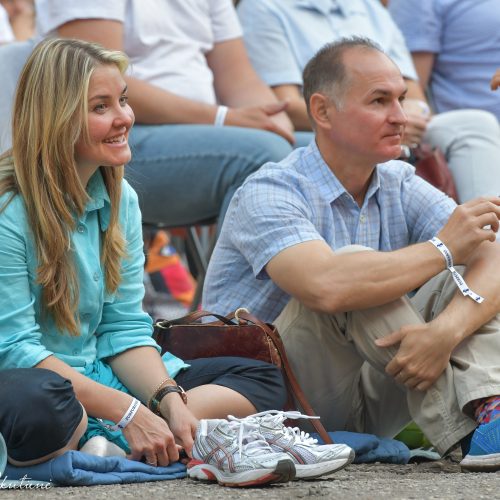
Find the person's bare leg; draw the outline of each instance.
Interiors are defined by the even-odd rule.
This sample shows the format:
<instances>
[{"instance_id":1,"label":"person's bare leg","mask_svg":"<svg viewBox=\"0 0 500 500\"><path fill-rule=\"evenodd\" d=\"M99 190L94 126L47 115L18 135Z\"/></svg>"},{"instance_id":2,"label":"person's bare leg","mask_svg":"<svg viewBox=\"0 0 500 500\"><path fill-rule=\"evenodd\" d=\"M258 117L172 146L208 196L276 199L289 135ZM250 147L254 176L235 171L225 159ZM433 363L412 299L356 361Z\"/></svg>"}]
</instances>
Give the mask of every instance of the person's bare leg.
<instances>
[{"instance_id":1,"label":"person's bare leg","mask_svg":"<svg viewBox=\"0 0 500 500\"><path fill-rule=\"evenodd\" d=\"M237 417L244 417L257 412L256 409L250 401L238 392L223 386L208 384L191 389L187 391L188 399L188 406L197 419L203 419L227 418L228 415L233 415Z\"/></svg>"}]
</instances>

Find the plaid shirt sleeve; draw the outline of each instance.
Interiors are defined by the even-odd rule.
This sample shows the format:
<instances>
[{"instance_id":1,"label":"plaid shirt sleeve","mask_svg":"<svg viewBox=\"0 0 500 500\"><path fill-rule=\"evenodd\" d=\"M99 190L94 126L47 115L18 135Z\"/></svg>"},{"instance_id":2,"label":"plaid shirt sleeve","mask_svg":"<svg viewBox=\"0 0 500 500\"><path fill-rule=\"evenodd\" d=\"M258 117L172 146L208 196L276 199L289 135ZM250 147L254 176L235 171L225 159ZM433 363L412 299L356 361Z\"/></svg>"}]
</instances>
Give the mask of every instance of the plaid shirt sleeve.
<instances>
[{"instance_id":1,"label":"plaid shirt sleeve","mask_svg":"<svg viewBox=\"0 0 500 500\"><path fill-rule=\"evenodd\" d=\"M233 226L230 231L233 244L251 266L255 277L262 279L267 278L265 267L270 260L282 251L291 246L307 241L323 239L314 224L314 206L308 202L299 188L297 179L290 172L286 173L281 169L265 177L257 177L247 182L244 190L240 190L237 199L231 222Z\"/></svg>"}]
</instances>

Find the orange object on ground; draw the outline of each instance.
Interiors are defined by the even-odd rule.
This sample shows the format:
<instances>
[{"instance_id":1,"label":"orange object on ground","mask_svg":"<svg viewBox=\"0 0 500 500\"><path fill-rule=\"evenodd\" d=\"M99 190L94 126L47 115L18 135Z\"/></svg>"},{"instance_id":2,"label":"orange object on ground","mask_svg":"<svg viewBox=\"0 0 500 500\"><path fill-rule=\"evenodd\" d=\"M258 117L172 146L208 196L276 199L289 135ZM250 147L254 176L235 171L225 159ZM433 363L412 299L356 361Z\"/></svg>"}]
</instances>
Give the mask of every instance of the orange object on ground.
<instances>
[{"instance_id":1,"label":"orange object on ground","mask_svg":"<svg viewBox=\"0 0 500 500\"><path fill-rule=\"evenodd\" d=\"M147 260L145 271L150 274L151 280L155 289L169 293L178 301L187 307L191 305L195 294L196 282L184 265L176 251L170 243L170 239L168 233L163 230L158 230L152 239L147 250ZM164 284L164 288L160 286ZM164 289L157 289L160 287Z\"/></svg>"}]
</instances>

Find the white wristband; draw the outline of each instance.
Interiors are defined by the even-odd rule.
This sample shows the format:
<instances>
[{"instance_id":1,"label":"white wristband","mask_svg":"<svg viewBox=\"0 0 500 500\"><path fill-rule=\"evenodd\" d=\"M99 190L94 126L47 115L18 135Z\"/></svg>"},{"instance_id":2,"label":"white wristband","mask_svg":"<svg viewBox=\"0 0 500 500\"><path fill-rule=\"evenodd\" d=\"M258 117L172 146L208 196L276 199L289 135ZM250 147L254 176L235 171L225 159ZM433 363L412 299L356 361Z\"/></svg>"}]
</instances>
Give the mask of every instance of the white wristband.
<instances>
[{"instance_id":1,"label":"white wristband","mask_svg":"<svg viewBox=\"0 0 500 500\"><path fill-rule=\"evenodd\" d=\"M454 281L457 286L460 290L463 295L470 298L476 302L481 304L485 298L477 294L470 289L463 278L453 266L453 260L452 255L450 251L442 241L438 237L433 237L429 242L431 243L440 251L444 258L446 263L447 269L452 275Z\"/></svg>"},{"instance_id":2,"label":"white wristband","mask_svg":"<svg viewBox=\"0 0 500 500\"><path fill-rule=\"evenodd\" d=\"M453 260L452 255L448 248L446 246L439 238L435 237L428 241L430 241L442 254L445 259L446 264L447 268L453 267Z\"/></svg>"},{"instance_id":3,"label":"white wristband","mask_svg":"<svg viewBox=\"0 0 500 500\"><path fill-rule=\"evenodd\" d=\"M98 419L101 424L109 430L114 431L123 430L133 419L135 415L139 409L141 404L139 400L135 398L133 398L132 402L127 410L119 422L115 425L110 425L105 423L100 419Z\"/></svg>"},{"instance_id":4,"label":"white wristband","mask_svg":"<svg viewBox=\"0 0 500 500\"><path fill-rule=\"evenodd\" d=\"M223 126L225 121L226 116L228 111L228 107L227 106L219 105L217 109L214 121L214 126Z\"/></svg>"}]
</instances>

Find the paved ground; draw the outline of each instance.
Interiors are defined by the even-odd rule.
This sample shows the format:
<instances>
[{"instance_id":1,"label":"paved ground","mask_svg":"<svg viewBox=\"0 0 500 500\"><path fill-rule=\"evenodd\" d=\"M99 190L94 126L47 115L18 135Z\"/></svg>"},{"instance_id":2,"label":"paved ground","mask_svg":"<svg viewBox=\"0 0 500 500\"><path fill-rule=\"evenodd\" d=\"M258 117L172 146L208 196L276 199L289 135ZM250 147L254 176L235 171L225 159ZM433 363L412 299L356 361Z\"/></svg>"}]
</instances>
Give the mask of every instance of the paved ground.
<instances>
[{"instance_id":1,"label":"paved ground","mask_svg":"<svg viewBox=\"0 0 500 500\"><path fill-rule=\"evenodd\" d=\"M202 499L233 500L260 499L264 498L268 500L305 498L346 499L455 499L491 499L500 497L500 473L481 474L461 473L457 463L450 460L444 460L437 462L399 466L377 464L369 465L351 465L347 468L328 478L308 482L302 481L256 489L234 489L184 480L180 480L132 485L85 487L73 488L53 488L47 491L0 491L0 500L49 499L147 499L152 498L160 500L169 499L181 500Z\"/></svg>"}]
</instances>

